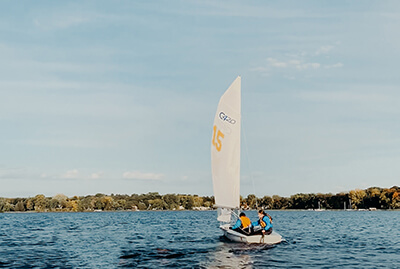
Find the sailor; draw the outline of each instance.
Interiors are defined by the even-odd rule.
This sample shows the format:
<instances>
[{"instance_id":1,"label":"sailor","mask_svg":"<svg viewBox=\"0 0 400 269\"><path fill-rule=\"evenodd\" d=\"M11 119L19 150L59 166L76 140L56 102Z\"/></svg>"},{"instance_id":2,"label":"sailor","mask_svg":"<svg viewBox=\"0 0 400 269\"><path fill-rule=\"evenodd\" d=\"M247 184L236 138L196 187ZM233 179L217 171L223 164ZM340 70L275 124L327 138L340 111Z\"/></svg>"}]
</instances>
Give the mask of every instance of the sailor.
<instances>
[{"instance_id":1,"label":"sailor","mask_svg":"<svg viewBox=\"0 0 400 269\"><path fill-rule=\"evenodd\" d=\"M231 229L235 230L235 231L244 233L249 234L251 231L251 223L250 219L246 216L244 212L241 212L239 216L239 218L235 224Z\"/></svg>"},{"instance_id":2,"label":"sailor","mask_svg":"<svg viewBox=\"0 0 400 269\"><path fill-rule=\"evenodd\" d=\"M261 209L258 212L259 221L258 219L257 221L252 223L253 227L254 225L254 230L253 234L259 234L268 235L272 233L272 226L273 228L272 221L272 217Z\"/></svg>"}]
</instances>

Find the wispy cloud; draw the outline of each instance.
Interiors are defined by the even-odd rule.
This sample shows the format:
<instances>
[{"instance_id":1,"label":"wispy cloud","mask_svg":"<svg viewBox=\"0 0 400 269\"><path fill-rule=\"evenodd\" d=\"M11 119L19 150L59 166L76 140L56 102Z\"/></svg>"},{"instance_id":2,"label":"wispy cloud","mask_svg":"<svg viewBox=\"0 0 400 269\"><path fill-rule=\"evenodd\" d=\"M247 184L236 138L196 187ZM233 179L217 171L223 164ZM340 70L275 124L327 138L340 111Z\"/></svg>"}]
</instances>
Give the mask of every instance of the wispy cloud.
<instances>
[{"instance_id":1,"label":"wispy cloud","mask_svg":"<svg viewBox=\"0 0 400 269\"><path fill-rule=\"evenodd\" d=\"M92 173L89 177L89 179L99 179L103 176L103 172L94 172L96 173Z\"/></svg>"},{"instance_id":2,"label":"wispy cloud","mask_svg":"<svg viewBox=\"0 0 400 269\"><path fill-rule=\"evenodd\" d=\"M178 9L167 6L163 7L163 12L170 14L188 15L197 16L207 16L230 17L236 17L261 18L288 19L308 18L306 19L322 17L321 15L306 10L274 7L273 5L264 6L257 4L248 3L245 5L239 1L231 1L228 6L226 3L218 1L207 0L205 1L197 2L196 7L191 9L189 5L182 9ZM187 3L184 0L181 4Z\"/></svg>"},{"instance_id":3,"label":"wispy cloud","mask_svg":"<svg viewBox=\"0 0 400 269\"><path fill-rule=\"evenodd\" d=\"M360 89L354 89L350 88L346 90L326 91L306 91L296 94L297 97L304 100L316 103L328 103L335 104L339 103L348 105L348 109L356 107L358 111L362 111L363 116L369 115L369 117L383 117L380 113L384 113L388 115L398 115L400 112L398 105L400 97L397 93L395 88L388 88L382 87L378 93L373 86L365 85ZM353 113L356 112L352 109Z\"/></svg>"},{"instance_id":4,"label":"wispy cloud","mask_svg":"<svg viewBox=\"0 0 400 269\"><path fill-rule=\"evenodd\" d=\"M269 58L267 59L269 66L273 67L282 68L286 68L288 65L288 63L271 58Z\"/></svg>"},{"instance_id":5,"label":"wispy cloud","mask_svg":"<svg viewBox=\"0 0 400 269\"><path fill-rule=\"evenodd\" d=\"M334 46L330 45L326 45L328 46L321 46L315 53L315 55L327 54L333 50L334 48Z\"/></svg>"},{"instance_id":6,"label":"wispy cloud","mask_svg":"<svg viewBox=\"0 0 400 269\"><path fill-rule=\"evenodd\" d=\"M334 45L327 45L319 47L316 51L312 52L308 52L303 51L300 53L294 54L290 53L280 57L281 58L272 57L268 57L265 62L261 65L254 68L251 70L259 73L264 76L267 76L274 72L286 72L285 77L292 79L293 77L293 72L303 72L309 70L329 69L336 68L340 68L344 66L344 64L340 62L332 63L325 63L329 54L331 54L335 47Z\"/></svg>"},{"instance_id":7,"label":"wispy cloud","mask_svg":"<svg viewBox=\"0 0 400 269\"><path fill-rule=\"evenodd\" d=\"M358 91L352 90L354 91L337 91L321 92L317 91L309 92L303 92L297 95L302 99L311 101L316 102L339 102L356 104L364 103L369 105L373 104L377 105L379 103L383 103L388 104L393 96L383 93L370 92L362 91Z\"/></svg>"},{"instance_id":8,"label":"wispy cloud","mask_svg":"<svg viewBox=\"0 0 400 269\"><path fill-rule=\"evenodd\" d=\"M122 14L113 14L111 10L105 12L93 7L89 6L83 8L81 3L76 6L73 4L67 4L63 9L53 10L50 8L44 12L40 14L36 14L32 20L33 25L39 29L44 31L61 30L77 27L81 27L90 24L100 24L112 22L116 22L130 20L134 20L136 19L135 15L134 17Z\"/></svg>"},{"instance_id":9,"label":"wispy cloud","mask_svg":"<svg viewBox=\"0 0 400 269\"><path fill-rule=\"evenodd\" d=\"M42 30L61 30L84 25L84 24L101 22L108 18L116 18L116 16L109 15L105 13L97 13L90 10L84 10L76 11L76 9L69 7L65 7L64 11L57 11L49 10L45 13L37 15L32 21L34 26Z\"/></svg>"},{"instance_id":10,"label":"wispy cloud","mask_svg":"<svg viewBox=\"0 0 400 269\"><path fill-rule=\"evenodd\" d=\"M339 63L334 64L330 65L324 65L324 68L328 69L333 68L340 68L344 66L344 64L343 64L339 62Z\"/></svg>"},{"instance_id":11,"label":"wispy cloud","mask_svg":"<svg viewBox=\"0 0 400 269\"><path fill-rule=\"evenodd\" d=\"M91 149L100 148L110 148L115 147L116 144L112 144L111 142L106 141L102 138L90 140L91 139L77 138L66 138L68 137L60 138L54 138L55 134L50 133L47 137L47 139L40 138L36 139L29 139L11 140L9 141L18 145L26 145L39 147L44 146L48 147L73 148ZM68 133L64 132L65 133L60 135L68 136Z\"/></svg>"},{"instance_id":12,"label":"wispy cloud","mask_svg":"<svg viewBox=\"0 0 400 269\"><path fill-rule=\"evenodd\" d=\"M1 167L0 165L0 179L18 179L26 177L28 174L28 173L27 169L23 168L19 168Z\"/></svg>"},{"instance_id":13,"label":"wispy cloud","mask_svg":"<svg viewBox=\"0 0 400 269\"><path fill-rule=\"evenodd\" d=\"M70 170L65 173L61 176L61 178L66 179L77 179L79 176L79 171L77 169L74 169Z\"/></svg>"},{"instance_id":14,"label":"wispy cloud","mask_svg":"<svg viewBox=\"0 0 400 269\"><path fill-rule=\"evenodd\" d=\"M47 180L66 180L75 179L79 180L92 179L101 179L104 175L104 173L100 171L101 172L94 172L90 174L88 173L83 173L81 172L77 169L72 169L62 173L55 174L44 172L39 175L35 175L31 177L35 178Z\"/></svg>"},{"instance_id":15,"label":"wispy cloud","mask_svg":"<svg viewBox=\"0 0 400 269\"><path fill-rule=\"evenodd\" d=\"M308 62L300 60L290 60L284 61L272 58L267 58L267 63L268 67L273 68L280 68L295 69L300 71L310 69L329 68L338 68L343 67L343 63L338 63L330 65L326 65L316 62Z\"/></svg>"},{"instance_id":16,"label":"wispy cloud","mask_svg":"<svg viewBox=\"0 0 400 269\"><path fill-rule=\"evenodd\" d=\"M145 173L137 171L129 171L124 173L123 174L123 178L126 179L145 180L161 180L164 176L163 174L159 173Z\"/></svg>"},{"instance_id":17,"label":"wispy cloud","mask_svg":"<svg viewBox=\"0 0 400 269\"><path fill-rule=\"evenodd\" d=\"M81 16L71 15L69 16L65 16L57 19L53 18L38 18L33 20L34 25L39 28L47 30L52 29L63 29L71 27L80 25L81 24L89 21L89 18Z\"/></svg>"},{"instance_id":18,"label":"wispy cloud","mask_svg":"<svg viewBox=\"0 0 400 269\"><path fill-rule=\"evenodd\" d=\"M307 62L300 60L293 60L295 59L283 61L273 58L267 58L267 68L268 66L270 71L272 68L285 69L293 69L300 70L313 69L317 69L321 67L321 63L313 62Z\"/></svg>"}]
</instances>

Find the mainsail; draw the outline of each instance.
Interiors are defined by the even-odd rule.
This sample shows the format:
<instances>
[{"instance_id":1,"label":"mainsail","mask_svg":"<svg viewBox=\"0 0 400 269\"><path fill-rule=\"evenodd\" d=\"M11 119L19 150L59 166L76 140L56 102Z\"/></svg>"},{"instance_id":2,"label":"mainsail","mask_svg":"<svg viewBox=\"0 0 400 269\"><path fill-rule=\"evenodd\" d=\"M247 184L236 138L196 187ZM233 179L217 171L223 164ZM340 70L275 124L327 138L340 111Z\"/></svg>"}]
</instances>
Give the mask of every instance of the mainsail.
<instances>
[{"instance_id":1,"label":"mainsail","mask_svg":"<svg viewBox=\"0 0 400 269\"><path fill-rule=\"evenodd\" d=\"M216 207L223 209L219 211L219 220L224 221L229 221L230 217L228 213L229 209L239 208L240 204L240 143L241 121L241 79L239 75L226 91L220 99L214 121L211 150L212 173L214 194Z\"/></svg>"}]
</instances>

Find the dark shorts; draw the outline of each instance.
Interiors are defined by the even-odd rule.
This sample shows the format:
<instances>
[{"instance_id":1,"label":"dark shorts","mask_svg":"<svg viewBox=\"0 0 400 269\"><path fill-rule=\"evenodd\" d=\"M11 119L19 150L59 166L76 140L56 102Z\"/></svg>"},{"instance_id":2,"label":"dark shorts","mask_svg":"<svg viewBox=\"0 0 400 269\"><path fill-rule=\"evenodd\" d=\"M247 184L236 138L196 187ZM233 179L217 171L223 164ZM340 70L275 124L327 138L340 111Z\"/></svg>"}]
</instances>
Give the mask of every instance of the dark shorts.
<instances>
[{"instance_id":1,"label":"dark shorts","mask_svg":"<svg viewBox=\"0 0 400 269\"><path fill-rule=\"evenodd\" d=\"M263 234L262 231L264 230L259 230L254 232L253 231L252 235L256 235ZM265 231L265 235L270 235L272 232L272 228L269 228L269 229Z\"/></svg>"},{"instance_id":2,"label":"dark shorts","mask_svg":"<svg viewBox=\"0 0 400 269\"><path fill-rule=\"evenodd\" d=\"M234 231L247 235L250 235L252 233L252 229L251 231L250 227L246 228L243 229L239 228L234 229Z\"/></svg>"}]
</instances>

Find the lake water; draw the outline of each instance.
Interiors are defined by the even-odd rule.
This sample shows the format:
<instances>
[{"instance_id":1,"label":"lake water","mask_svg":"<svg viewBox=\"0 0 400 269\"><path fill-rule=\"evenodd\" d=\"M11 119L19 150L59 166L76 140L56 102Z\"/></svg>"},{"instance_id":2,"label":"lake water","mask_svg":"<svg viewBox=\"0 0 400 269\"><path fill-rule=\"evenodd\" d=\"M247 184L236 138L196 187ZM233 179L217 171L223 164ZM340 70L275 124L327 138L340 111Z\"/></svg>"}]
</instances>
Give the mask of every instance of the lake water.
<instances>
[{"instance_id":1,"label":"lake water","mask_svg":"<svg viewBox=\"0 0 400 269\"><path fill-rule=\"evenodd\" d=\"M268 211L274 217L274 229L288 241L275 246L251 245L227 242L218 228L215 211L182 211L178 212L170 211L146 212L55 213L44 213L0 214L0 267L17 268L168 268L172 267L183 268L330 268L334 267L351 268L400 268L400 211L368 211L364 212L326 211L321 212L307 211ZM256 220L256 211L246 213L252 220Z\"/></svg>"}]
</instances>

